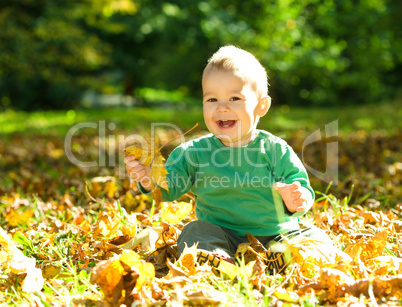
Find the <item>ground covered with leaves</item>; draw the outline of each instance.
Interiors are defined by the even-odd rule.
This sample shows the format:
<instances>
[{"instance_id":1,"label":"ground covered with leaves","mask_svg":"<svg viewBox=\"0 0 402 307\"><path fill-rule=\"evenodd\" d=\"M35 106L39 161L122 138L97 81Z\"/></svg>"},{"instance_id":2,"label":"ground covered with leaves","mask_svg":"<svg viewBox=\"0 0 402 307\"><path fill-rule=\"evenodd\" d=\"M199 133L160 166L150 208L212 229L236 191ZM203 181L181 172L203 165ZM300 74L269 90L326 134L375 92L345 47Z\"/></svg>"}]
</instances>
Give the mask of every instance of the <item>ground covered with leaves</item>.
<instances>
[{"instance_id":1,"label":"ground covered with leaves","mask_svg":"<svg viewBox=\"0 0 402 307\"><path fill-rule=\"evenodd\" d=\"M250 243L243 248L240 263L217 270L208 265L197 265L194 249L189 248L179 260L176 241L185 224L195 219L192 197L188 195L176 202L155 204L152 199L140 194L125 176L123 162L125 143L116 136L132 134L126 130L115 130L103 140L96 131L84 129L74 135L71 148L75 157L82 161L99 161L99 150L106 152L103 165L91 167L79 167L67 160L65 148L65 134L39 133L4 133L0 139L0 245L0 304L6 306L107 306L130 305L179 306L183 305L264 306L319 306L402 305L402 205L400 188L402 173L402 133L396 130L391 133L378 130L361 129L346 133L339 133L339 184L330 185L311 175L312 184L317 191L316 201L312 209L303 219L303 224L315 225L326 231L333 240L335 249L329 248L316 240L297 240L287 242L288 266L283 274L268 274L264 261L266 257L261 245L250 237ZM325 144L334 140L325 138L310 145L306 151L301 147L310 131L299 129L291 132L286 139L299 154L304 151L305 163L323 171L327 156ZM158 134L162 145L177 137L177 131L159 130ZM162 154L166 157L177 142L163 148ZM134 131L143 134L145 128ZM196 133L203 134L202 126Z\"/></svg>"}]
</instances>

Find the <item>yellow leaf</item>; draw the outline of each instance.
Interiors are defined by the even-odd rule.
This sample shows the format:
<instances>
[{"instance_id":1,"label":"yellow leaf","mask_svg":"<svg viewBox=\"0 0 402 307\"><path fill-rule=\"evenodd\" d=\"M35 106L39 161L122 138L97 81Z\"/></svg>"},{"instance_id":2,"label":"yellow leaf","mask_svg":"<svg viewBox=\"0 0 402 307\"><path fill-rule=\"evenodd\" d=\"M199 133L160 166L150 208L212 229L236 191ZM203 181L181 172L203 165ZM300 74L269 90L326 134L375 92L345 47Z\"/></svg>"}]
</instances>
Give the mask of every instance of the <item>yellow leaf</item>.
<instances>
[{"instance_id":1,"label":"yellow leaf","mask_svg":"<svg viewBox=\"0 0 402 307\"><path fill-rule=\"evenodd\" d=\"M6 215L5 216L6 219L11 226L17 226L22 224L26 224L29 225L30 223L30 221L34 213L33 210L27 210L23 212L22 213L17 211L13 211Z\"/></svg>"},{"instance_id":2,"label":"yellow leaf","mask_svg":"<svg viewBox=\"0 0 402 307\"><path fill-rule=\"evenodd\" d=\"M57 276L61 271L61 267L56 265L48 264L43 267L42 270L43 277L47 279L51 279Z\"/></svg>"},{"instance_id":3,"label":"yellow leaf","mask_svg":"<svg viewBox=\"0 0 402 307\"><path fill-rule=\"evenodd\" d=\"M105 195L109 198L113 198L115 194L115 193L118 189L116 185L116 181L115 177L111 176L98 176L100 177L95 177L90 180L91 185L89 191L90 195L96 197L101 196L107 194Z\"/></svg>"},{"instance_id":4,"label":"yellow leaf","mask_svg":"<svg viewBox=\"0 0 402 307\"><path fill-rule=\"evenodd\" d=\"M157 136L154 138L150 138L147 134L145 137L145 144L132 145L124 149L125 156L128 156L133 155L142 165L151 166L152 163L156 155L160 154L159 150L160 144L159 138Z\"/></svg>"},{"instance_id":5,"label":"yellow leaf","mask_svg":"<svg viewBox=\"0 0 402 307\"><path fill-rule=\"evenodd\" d=\"M91 278L91 282L97 284L102 290L105 296L105 300L113 306L119 305L118 302L124 301L125 296L129 294L127 291L131 291L134 286L137 291L147 282L152 282L155 276L155 270L152 264L144 262L139 255L132 251L124 251L122 255L118 255L104 261L98 263L93 270ZM137 276L133 278L133 272Z\"/></svg>"},{"instance_id":6,"label":"yellow leaf","mask_svg":"<svg viewBox=\"0 0 402 307\"><path fill-rule=\"evenodd\" d=\"M136 271L139 275L138 279L137 279L135 288L138 290L142 287L144 283L148 281L152 282L155 276L155 271L154 267L151 263L147 263L140 259L139 255L132 251L124 252L120 259L120 261L127 272L132 271Z\"/></svg>"},{"instance_id":7,"label":"yellow leaf","mask_svg":"<svg viewBox=\"0 0 402 307\"><path fill-rule=\"evenodd\" d=\"M193 205L189 203L184 202L174 203L176 202L171 202L166 205L162 212L162 221L163 221L167 223L177 223L181 221L183 219L192 211Z\"/></svg>"},{"instance_id":8,"label":"yellow leaf","mask_svg":"<svg viewBox=\"0 0 402 307\"><path fill-rule=\"evenodd\" d=\"M105 188L104 189L108 198L113 198L115 194L118 189L115 183L115 181L109 181L105 184Z\"/></svg>"},{"instance_id":9,"label":"yellow leaf","mask_svg":"<svg viewBox=\"0 0 402 307\"><path fill-rule=\"evenodd\" d=\"M35 267L35 260L26 256L19 250L11 239L5 231L0 227L0 244L2 247L0 254L1 265L11 270L12 273L17 274L27 274L22 284L22 291L28 293L37 291L41 291L44 281L41 270Z\"/></svg>"},{"instance_id":10,"label":"yellow leaf","mask_svg":"<svg viewBox=\"0 0 402 307\"><path fill-rule=\"evenodd\" d=\"M376 257L383 255L387 241L387 238L389 234L387 229L378 233L374 237L368 238L370 239L364 238L360 239L358 242L350 246L345 249L345 253L348 254L354 261L358 257L364 262Z\"/></svg>"},{"instance_id":11,"label":"yellow leaf","mask_svg":"<svg viewBox=\"0 0 402 307\"><path fill-rule=\"evenodd\" d=\"M288 242L294 262L298 263L301 267L302 274L308 277L312 277L324 267L331 267L335 265L340 261L349 262L353 261L348 255L335 247L318 240L305 237L297 237L288 241Z\"/></svg>"},{"instance_id":12,"label":"yellow leaf","mask_svg":"<svg viewBox=\"0 0 402 307\"><path fill-rule=\"evenodd\" d=\"M279 299L287 302L294 303L298 302L299 298L299 296L294 292L286 291L286 290L282 288L277 290L274 293L275 296Z\"/></svg>"},{"instance_id":13,"label":"yellow leaf","mask_svg":"<svg viewBox=\"0 0 402 307\"><path fill-rule=\"evenodd\" d=\"M152 186L152 191L151 195L154 200L155 200L156 204L160 204L162 201L162 193L160 189L161 188L158 188L153 185Z\"/></svg>"},{"instance_id":14,"label":"yellow leaf","mask_svg":"<svg viewBox=\"0 0 402 307\"><path fill-rule=\"evenodd\" d=\"M154 184L156 184L161 187L168 191L168 183L166 177L168 173L164 166L164 159L163 157L159 152L155 157L152 164L151 173L151 179Z\"/></svg>"},{"instance_id":15,"label":"yellow leaf","mask_svg":"<svg viewBox=\"0 0 402 307\"><path fill-rule=\"evenodd\" d=\"M162 200L162 196L159 187L161 187L168 191L168 186L166 176L168 173L164 166L164 159L160 152L160 143L158 137L152 138L145 136L146 144L133 145L128 147L124 150L125 156L133 155L142 165L149 166L151 167L151 183L152 197L154 198L155 202L159 204Z\"/></svg>"},{"instance_id":16,"label":"yellow leaf","mask_svg":"<svg viewBox=\"0 0 402 307\"><path fill-rule=\"evenodd\" d=\"M377 275L386 275L388 271L392 272L396 272L398 274L402 274L402 258L400 258L392 256L379 256L377 257L369 260L369 264L371 264L372 268L376 270L373 272Z\"/></svg>"},{"instance_id":17,"label":"yellow leaf","mask_svg":"<svg viewBox=\"0 0 402 307\"><path fill-rule=\"evenodd\" d=\"M91 282L97 284L102 290L105 296L105 300L113 305L116 304L122 295L122 291L124 287L123 279L123 275L125 271L119 260L120 256L115 256L109 259L98 263L93 270L91 277Z\"/></svg>"}]
</instances>

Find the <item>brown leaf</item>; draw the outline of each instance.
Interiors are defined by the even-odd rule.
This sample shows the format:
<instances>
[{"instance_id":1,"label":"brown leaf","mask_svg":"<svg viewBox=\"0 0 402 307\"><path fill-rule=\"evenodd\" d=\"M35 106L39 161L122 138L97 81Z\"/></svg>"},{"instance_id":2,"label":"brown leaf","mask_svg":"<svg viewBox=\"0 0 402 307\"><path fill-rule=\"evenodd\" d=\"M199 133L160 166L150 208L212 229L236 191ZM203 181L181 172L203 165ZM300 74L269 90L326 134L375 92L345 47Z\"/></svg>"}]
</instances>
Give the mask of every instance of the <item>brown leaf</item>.
<instances>
[{"instance_id":1,"label":"brown leaf","mask_svg":"<svg viewBox=\"0 0 402 307\"><path fill-rule=\"evenodd\" d=\"M379 256L377 257L369 260L368 263L373 271L374 274L379 276L381 275L385 275L388 273L393 273L402 274L402 258L400 258L392 256Z\"/></svg>"},{"instance_id":2,"label":"brown leaf","mask_svg":"<svg viewBox=\"0 0 402 307\"><path fill-rule=\"evenodd\" d=\"M247 237L250 243L250 246L258 253L264 253L268 250L264 247L265 246L261 244L256 237L251 234L247 232Z\"/></svg>"},{"instance_id":3,"label":"brown leaf","mask_svg":"<svg viewBox=\"0 0 402 307\"><path fill-rule=\"evenodd\" d=\"M265 265L261 259L257 258L252 268L251 281L255 288L259 291L261 291L264 287L265 289L266 279L266 275L265 271L267 266Z\"/></svg>"}]
</instances>

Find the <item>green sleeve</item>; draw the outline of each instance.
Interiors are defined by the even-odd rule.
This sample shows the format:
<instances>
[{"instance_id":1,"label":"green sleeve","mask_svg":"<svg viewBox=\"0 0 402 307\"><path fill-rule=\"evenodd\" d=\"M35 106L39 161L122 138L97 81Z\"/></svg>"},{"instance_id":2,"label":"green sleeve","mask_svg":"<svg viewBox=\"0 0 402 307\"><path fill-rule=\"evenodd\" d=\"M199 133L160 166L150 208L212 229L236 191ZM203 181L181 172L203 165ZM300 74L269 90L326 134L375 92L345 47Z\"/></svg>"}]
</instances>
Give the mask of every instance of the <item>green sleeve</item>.
<instances>
[{"instance_id":1,"label":"green sleeve","mask_svg":"<svg viewBox=\"0 0 402 307\"><path fill-rule=\"evenodd\" d=\"M285 204L283 204L285 208L285 213L293 217L303 216L311 207L313 205L315 196L314 191L310 185L308 176L307 172L300 159L289 145L285 144L278 144L276 150L276 154L273 165L273 170L276 181L288 184L290 184L296 181L300 182L301 186L305 188L312 195L308 195L307 200L307 206L304 211L296 212L292 214L287 208Z\"/></svg>"}]
</instances>

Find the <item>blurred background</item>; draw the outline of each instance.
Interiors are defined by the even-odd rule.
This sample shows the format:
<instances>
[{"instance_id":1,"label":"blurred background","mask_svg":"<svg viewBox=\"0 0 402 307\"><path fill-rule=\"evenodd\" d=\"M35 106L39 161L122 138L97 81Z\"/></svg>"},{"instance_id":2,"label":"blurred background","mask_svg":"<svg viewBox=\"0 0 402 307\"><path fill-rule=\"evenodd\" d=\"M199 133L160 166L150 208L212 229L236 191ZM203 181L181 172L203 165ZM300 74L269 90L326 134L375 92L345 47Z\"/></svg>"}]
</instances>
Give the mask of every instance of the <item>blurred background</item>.
<instances>
[{"instance_id":1,"label":"blurred background","mask_svg":"<svg viewBox=\"0 0 402 307\"><path fill-rule=\"evenodd\" d=\"M0 2L0 195L22 195L56 200L67 193L74 204L85 204L89 200L84 188L87 181L100 176L115 182L116 188L103 197L119 199L124 206L133 192L125 176L122 151L128 136L135 134L143 135L150 131L151 124L164 122L177 125L184 132L199 121L200 125L188 138L207 133L202 116L201 91L201 75L208 58L221 46L231 44L245 49L256 55L267 69L273 102L270 112L260 121L259 126L285 139L309 167L323 173L336 162L335 169L339 170L338 184L309 174L315 190L359 204L366 204L374 208L402 203L402 129L401 125L402 75L402 2L393 0L278 0L214 0L210 1L190 0L167 1L149 0L13 0ZM97 161L96 167L79 168L66 158L66 150L70 150L79 161ZM164 127L156 131L164 144L178 136L178 131ZM338 162L328 161L328 143L338 143ZM337 121L338 135L326 135L325 126ZM322 138L305 147L305 140L318 129ZM164 148L165 158L177 144L177 140ZM74 130L71 147L65 145L66 135ZM76 124L93 123L94 127L75 130Z\"/></svg>"},{"instance_id":2,"label":"blurred background","mask_svg":"<svg viewBox=\"0 0 402 307\"><path fill-rule=\"evenodd\" d=\"M312 106L364 104L394 99L401 96L402 52L401 2L389 0L327 0L273 1L263 0L241 1L214 1L182 0L169 2L154 0L13 0L0 3L0 109L34 110L67 109L100 105L143 106L175 104L180 107L197 103L201 97L200 76L208 58L222 45L232 44L248 50L257 56L268 70L270 81L270 95L277 104Z\"/></svg>"}]
</instances>

